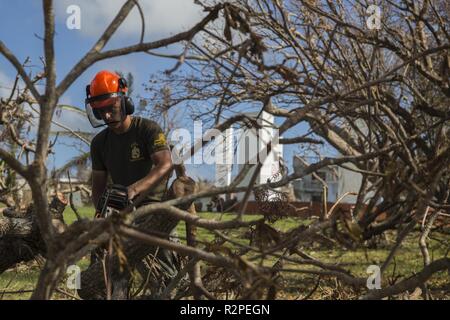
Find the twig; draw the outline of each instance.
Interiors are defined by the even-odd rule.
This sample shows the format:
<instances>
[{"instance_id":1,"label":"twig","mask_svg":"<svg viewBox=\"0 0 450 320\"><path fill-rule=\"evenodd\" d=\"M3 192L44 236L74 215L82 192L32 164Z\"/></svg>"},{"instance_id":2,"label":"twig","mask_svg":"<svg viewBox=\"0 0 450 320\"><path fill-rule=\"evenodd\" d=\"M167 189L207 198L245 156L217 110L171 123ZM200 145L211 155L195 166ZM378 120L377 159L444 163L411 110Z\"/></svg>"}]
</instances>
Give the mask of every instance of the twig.
<instances>
[{"instance_id":1,"label":"twig","mask_svg":"<svg viewBox=\"0 0 450 320\"><path fill-rule=\"evenodd\" d=\"M318 276L316 283L312 290L304 297L300 300L308 300L315 292L319 286L320 284L321 278L322 277Z\"/></svg>"},{"instance_id":2,"label":"twig","mask_svg":"<svg viewBox=\"0 0 450 320\"><path fill-rule=\"evenodd\" d=\"M409 224L405 226L403 230L398 234L396 242L394 246L391 250L388 256L384 262L380 269L382 275L395 255L398 249L401 245L406 236L411 232L416 224L416 220L412 220Z\"/></svg>"},{"instance_id":3,"label":"twig","mask_svg":"<svg viewBox=\"0 0 450 320\"><path fill-rule=\"evenodd\" d=\"M326 214L325 219L328 219L333 213L335 209L340 203L344 198L350 195L357 195L357 193L353 192L346 192L336 201L330 209L328 213Z\"/></svg>"},{"instance_id":4,"label":"twig","mask_svg":"<svg viewBox=\"0 0 450 320\"><path fill-rule=\"evenodd\" d=\"M74 212L76 216L78 221L81 221L82 219L80 215L73 202L73 196L71 180L70 176L70 172L68 170L67 172L68 179L69 181L70 191L69 200L71 208Z\"/></svg>"},{"instance_id":5,"label":"twig","mask_svg":"<svg viewBox=\"0 0 450 320\"><path fill-rule=\"evenodd\" d=\"M419 240L419 244L420 248L424 261L424 266L425 266L429 265L431 261L430 258L427 246L426 240L428 236L435 221L439 214L439 211L435 211L431 216L429 220L426 225L422 228L422 232L420 237Z\"/></svg>"},{"instance_id":6,"label":"twig","mask_svg":"<svg viewBox=\"0 0 450 320\"><path fill-rule=\"evenodd\" d=\"M183 278L189 271L192 267L194 267L198 260L197 258L193 258L189 260L189 261L177 274L171 281L164 290L160 297L161 300L167 299L176 286Z\"/></svg>"},{"instance_id":7,"label":"twig","mask_svg":"<svg viewBox=\"0 0 450 320\"><path fill-rule=\"evenodd\" d=\"M2 294L14 294L27 293L31 293L35 290L18 290L16 291L2 291Z\"/></svg>"},{"instance_id":8,"label":"twig","mask_svg":"<svg viewBox=\"0 0 450 320\"><path fill-rule=\"evenodd\" d=\"M70 293L63 290L64 289L56 288L55 290L60 293L76 300L81 300L80 298Z\"/></svg>"},{"instance_id":9,"label":"twig","mask_svg":"<svg viewBox=\"0 0 450 320\"><path fill-rule=\"evenodd\" d=\"M140 5L138 0L133 0L135 4L138 9L141 19L142 24L141 25L141 30L140 43L143 43L144 39L145 31L145 19L143 11L141 5Z\"/></svg>"}]
</instances>

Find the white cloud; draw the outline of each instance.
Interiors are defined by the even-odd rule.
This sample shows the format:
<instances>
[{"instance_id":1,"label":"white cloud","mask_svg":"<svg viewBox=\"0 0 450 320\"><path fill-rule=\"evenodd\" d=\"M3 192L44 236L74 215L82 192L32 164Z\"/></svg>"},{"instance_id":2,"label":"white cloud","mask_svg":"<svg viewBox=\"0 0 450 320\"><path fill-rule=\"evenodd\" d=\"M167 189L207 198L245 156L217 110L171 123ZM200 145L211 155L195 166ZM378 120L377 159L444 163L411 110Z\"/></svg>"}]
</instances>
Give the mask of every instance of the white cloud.
<instances>
[{"instance_id":1,"label":"white cloud","mask_svg":"<svg viewBox=\"0 0 450 320\"><path fill-rule=\"evenodd\" d=\"M140 0L139 3L144 13L145 19L145 32L147 41L149 37L160 36L166 36L172 33L181 32L192 26L197 22L205 15L200 6L194 4L192 0ZM81 10L81 27L80 31L85 35L92 37L99 37L116 15L125 1L123 0L62 0L56 2L56 14L60 22L66 24L66 19L70 16L66 12L67 7L71 5L78 5ZM137 41L140 37L141 27L141 18L138 10L135 6L118 30L117 36L122 37L135 37Z\"/></svg>"}]
</instances>

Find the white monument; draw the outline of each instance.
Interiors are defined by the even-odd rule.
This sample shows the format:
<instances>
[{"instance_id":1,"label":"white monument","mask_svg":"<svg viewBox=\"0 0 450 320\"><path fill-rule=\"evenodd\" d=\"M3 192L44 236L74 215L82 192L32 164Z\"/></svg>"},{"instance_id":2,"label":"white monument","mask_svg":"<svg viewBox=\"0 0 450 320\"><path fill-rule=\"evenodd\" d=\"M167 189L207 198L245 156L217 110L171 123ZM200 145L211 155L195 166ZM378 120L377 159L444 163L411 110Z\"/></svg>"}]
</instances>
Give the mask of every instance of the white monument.
<instances>
[{"instance_id":1,"label":"white monument","mask_svg":"<svg viewBox=\"0 0 450 320\"><path fill-rule=\"evenodd\" d=\"M254 185L267 183L269 179L273 182L280 179L280 159L283 153L283 145L278 143L278 131L275 126L274 120L274 116L264 111L259 113L246 114L251 117L254 117L261 128L260 129L254 128L241 130L237 137L237 154L238 172L241 171L246 163L253 164L263 163ZM254 166L248 173L239 186L248 186L255 170ZM270 142L272 143L271 150L268 154L265 149ZM239 201L243 197L243 193L237 195ZM254 200L252 193L250 200Z\"/></svg>"},{"instance_id":2,"label":"white monument","mask_svg":"<svg viewBox=\"0 0 450 320\"><path fill-rule=\"evenodd\" d=\"M233 128L229 128L224 132L222 133L220 142L215 145L216 158L215 173L215 187L225 187L230 185L232 177L233 150Z\"/></svg>"}]
</instances>

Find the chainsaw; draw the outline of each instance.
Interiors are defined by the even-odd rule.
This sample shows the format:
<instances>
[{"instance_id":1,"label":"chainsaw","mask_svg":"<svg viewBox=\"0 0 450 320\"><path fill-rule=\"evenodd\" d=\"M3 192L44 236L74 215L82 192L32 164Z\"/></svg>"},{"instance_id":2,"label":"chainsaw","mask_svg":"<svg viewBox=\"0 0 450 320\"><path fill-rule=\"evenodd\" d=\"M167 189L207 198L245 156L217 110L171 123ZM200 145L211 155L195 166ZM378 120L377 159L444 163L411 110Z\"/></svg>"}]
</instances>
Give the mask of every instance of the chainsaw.
<instances>
[{"instance_id":1,"label":"chainsaw","mask_svg":"<svg viewBox=\"0 0 450 320\"><path fill-rule=\"evenodd\" d=\"M133 203L128 197L127 187L117 184L107 185L99 201L96 209L99 214L99 217L104 218L111 216L111 215L119 212L127 207Z\"/></svg>"}]
</instances>

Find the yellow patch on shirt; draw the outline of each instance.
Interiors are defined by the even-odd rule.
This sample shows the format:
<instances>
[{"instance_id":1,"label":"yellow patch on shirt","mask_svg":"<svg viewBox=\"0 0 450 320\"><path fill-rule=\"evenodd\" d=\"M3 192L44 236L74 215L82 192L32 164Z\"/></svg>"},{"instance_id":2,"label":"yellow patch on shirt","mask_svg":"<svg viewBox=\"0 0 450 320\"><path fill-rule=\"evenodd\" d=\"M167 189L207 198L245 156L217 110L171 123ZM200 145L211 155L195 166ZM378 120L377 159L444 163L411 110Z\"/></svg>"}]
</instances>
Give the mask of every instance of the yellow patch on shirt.
<instances>
[{"instance_id":1,"label":"yellow patch on shirt","mask_svg":"<svg viewBox=\"0 0 450 320\"><path fill-rule=\"evenodd\" d=\"M165 133L159 133L157 137L154 141L154 146L160 147L161 146L165 146L167 144L165 135L163 134Z\"/></svg>"},{"instance_id":2,"label":"yellow patch on shirt","mask_svg":"<svg viewBox=\"0 0 450 320\"><path fill-rule=\"evenodd\" d=\"M133 143L131 146L131 157L130 161L135 161L143 159L143 156L140 149L138 144L137 143Z\"/></svg>"}]
</instances>

